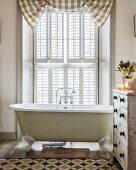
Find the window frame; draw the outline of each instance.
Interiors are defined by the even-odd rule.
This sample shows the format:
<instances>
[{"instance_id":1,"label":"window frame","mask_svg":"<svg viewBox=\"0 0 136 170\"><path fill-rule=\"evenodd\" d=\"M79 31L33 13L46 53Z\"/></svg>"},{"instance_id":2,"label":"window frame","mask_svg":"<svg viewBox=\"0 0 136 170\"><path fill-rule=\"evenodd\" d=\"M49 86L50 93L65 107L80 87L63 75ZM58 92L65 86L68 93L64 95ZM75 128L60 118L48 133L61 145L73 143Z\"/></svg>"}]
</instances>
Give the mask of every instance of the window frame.
<instances>
[{"instance_id":1,"label":"window frame","mask_svg":"<svg viewBox=\"0 0 136 170\"><path fill-rule=\"evenodd\" d=\"M74 66L74 63L80 62L79 66L75 66L80 68L80 82L82 82L83 78L83 68L87 67L87 65L92 64L94 64L96 68L95 70L95 74L96 90L95 92L96 96L96 104L98 104L99 98L99 56L98 58L99 51L99 35L97 26L95 24L95 59L86 59L83 57L82 57L79 59L68 59L68 57L67 58L67 63L65 63L64 58L63 56L63 59L51 59L50 55L45 59L37 59L36 56L36 27L34 28L34 32L33 36L34 40L33 44L34 52L34 56L33 54L34 60L34 79L33 83L34 93L34 102L36 102L36 97L37 99L36 92L37 87L36 84L36 73L37 63L40 64L40 63L43 64L43 68L45 68L45 67L49 69L48 78L48 84L50 84L49 89L52 89L52 75L51 71L52 69L50 65L52 65L53 68L64 68L64 87L67 88L68 83L68 76L67 71L68 73L68 68ZM51 97L53 93L53 90L48 90L49 94L48 95L48 103L52 103L53 101L53 99ZM82 90L79 90L80 94L80 96L79 100L80 100L79 104L81 104L83 100L83 94ZM51 17L47 16L47 20L49 35L50 33L50 18ZM50 40L48 37L48 43L49 41L47 48L47 57L49 53L50 54L49 48ZM83 26L83 20L82 23L80 26L81 29ZM83 51L83 45L80 45L82 46L81 51ZM82 19L82 20L84 19L81 11ZM82 87L79 87L83 89L82 85L79 85ZM81 40L80 39L80 42L84 43ZM49 13L52 11L53 11L52 9ZM82 33L82 31L79 32ZM66 55L68 56L68 54ZM83 55L83 52L82 53ZM88 63L89 61L89 64Z\"/></svg>"}]
</instances>

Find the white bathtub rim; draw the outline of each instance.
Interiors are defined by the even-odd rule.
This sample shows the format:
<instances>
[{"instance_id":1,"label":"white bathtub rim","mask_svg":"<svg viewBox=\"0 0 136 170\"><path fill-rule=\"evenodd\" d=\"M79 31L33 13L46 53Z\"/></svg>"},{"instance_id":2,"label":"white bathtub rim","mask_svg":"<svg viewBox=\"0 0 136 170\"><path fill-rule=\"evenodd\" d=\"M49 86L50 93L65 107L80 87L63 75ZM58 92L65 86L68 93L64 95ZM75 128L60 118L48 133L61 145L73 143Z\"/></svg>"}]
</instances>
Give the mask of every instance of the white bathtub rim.
<instances>
[{"instance_id":1,"label":"white bathtub rim","mask_svg":"<svg viewBox=\"0 0 136 170\"><path fill-rule=\"evenodd\" d=\"M113 106L111 105L80 105L82 104L78 105L61 105L61 107L69 107L69 106L72 108L68 109L57 108L57 105L55 104L42 104L28 103L24 103L22 104L15 104L9 105L9 109L16 111L22 111L39 112L51 112L49 113L54 112L52 113L57 112L78 112L79 114L79 112L83 113L81 112L94 113L113 113ZM71 107L75 106L73 107L79 106L77 107L82 106L86 107L84 106L90 106L90 109L86 108L88 109L75 109ZM98 108L93 109L93 108L91 110L91 107L95 107L96 107L96 106L100 108L98 110ZM44 106L49 106L47 105L52 106L51 108L47 108ZM37 107L33 108L35 106L40 106L40 108ZM28 106L27 107L27 108L24 107Z\"/></svg>"}]
</instances>

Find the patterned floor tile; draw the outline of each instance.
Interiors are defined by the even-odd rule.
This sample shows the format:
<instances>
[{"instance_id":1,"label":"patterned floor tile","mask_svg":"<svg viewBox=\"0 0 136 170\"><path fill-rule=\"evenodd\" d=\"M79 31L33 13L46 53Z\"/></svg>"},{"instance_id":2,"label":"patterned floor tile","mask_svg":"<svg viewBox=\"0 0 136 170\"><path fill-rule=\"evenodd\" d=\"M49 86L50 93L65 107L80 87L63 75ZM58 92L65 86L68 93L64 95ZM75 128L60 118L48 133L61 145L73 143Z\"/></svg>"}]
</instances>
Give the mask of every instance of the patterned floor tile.
<instances>
[{"instance_id":1,"label":"patterned floor tile","mask_svg":"<svg viewBox=\"0 0 136 170\"><path fill-rule=\"evenodd\" d=\"M121 167L117 164L113 164L112 160L107 160L101 159L97 160L89 159L38 159L31 159L27 158L29 159L0 159L0 170L45 170L43 169L48 170L121 170Z\"/></svg>"}]
</instances>

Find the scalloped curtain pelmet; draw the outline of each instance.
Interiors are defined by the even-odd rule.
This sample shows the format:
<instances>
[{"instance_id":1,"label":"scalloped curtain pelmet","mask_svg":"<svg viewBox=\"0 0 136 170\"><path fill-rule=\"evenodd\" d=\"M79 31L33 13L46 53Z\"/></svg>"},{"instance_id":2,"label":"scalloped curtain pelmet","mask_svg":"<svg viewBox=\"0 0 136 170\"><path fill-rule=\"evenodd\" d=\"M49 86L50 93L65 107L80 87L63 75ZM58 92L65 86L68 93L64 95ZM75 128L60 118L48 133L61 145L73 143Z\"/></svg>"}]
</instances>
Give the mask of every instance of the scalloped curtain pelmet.
<instances>
[{"instance_id":1,"label":"scalloped curtain pelmet","mask_svg":"<svg viewBox=\"0 0 136 170\"><path fill-rule=\"evenodd\" d=\"M46 7L49 6L58 10L65 11L72 11L80 9L84 7L85 6L87 6L93 20L96 24L99 28L100 27L104 24L108 17L110 13L114 0L18 0L22 13L25 18L27 22L32 28L36 26L36 25L40 19Z\"/></svg>"}]
</instances>

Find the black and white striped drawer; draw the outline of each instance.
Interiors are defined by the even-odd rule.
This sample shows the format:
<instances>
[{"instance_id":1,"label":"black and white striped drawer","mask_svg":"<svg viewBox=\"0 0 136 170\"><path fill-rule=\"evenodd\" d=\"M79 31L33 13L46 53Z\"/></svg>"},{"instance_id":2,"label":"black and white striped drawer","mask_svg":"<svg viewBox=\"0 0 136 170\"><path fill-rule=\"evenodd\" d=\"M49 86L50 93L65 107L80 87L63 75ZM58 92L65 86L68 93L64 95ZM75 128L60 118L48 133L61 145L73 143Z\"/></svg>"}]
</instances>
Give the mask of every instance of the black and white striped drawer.
<instances>
[{"instance_id":1,"label":"black and white striped drawer","mask_svg":"<svg viewBox=\"0 0 136 170\"><path fill-rule=\"evenodd\" d=\"M116 103L124 108L126 108L127 110L128 106L128 97L125 95L118 93L114 92L113 95L113 102L114 106Z\"/></svg>"},{"instance_id":2,"label":"black and white striped drawer","mask_svg":"<svg viewBox=\"0 0 136 170\"><path fill-rule=\"evenodd\" d=\"M126 127L124 126L123 125L121 122L116 119L114 119L114 125L113 126L114 132L123 143L127 146L128 142L128 131Z\"/></svg>"},{"instance_id":3,"label":"black and white striped drawer","mask_svg":"<svg viewBox=\"0 0 136 170\"><path fill-rule=\"evenodd\" d=\"M116 136L116 133L114 136L114 140L113 145L115 154L117 155L118 159L123 166L124 167L126 168L127 166L127 158L128 160L127 155L127 149L125 145L121 142L120 143L120 139Z\"/></svg>"},{"instance_id":4,"label":"black and white striped drawer","mask_svg":"<svg viewBox=\"0 0 136 170\"><path fill-rule=\"evenodd\" d=\"M121 106L120 106L116 103L115 102L114 107L113 113L115 118L119 120L123 125L124 123L124 126L127 126L128 122L127 123L128 119L128 111L124 108Z\"/></svg>"}]
</instances>

